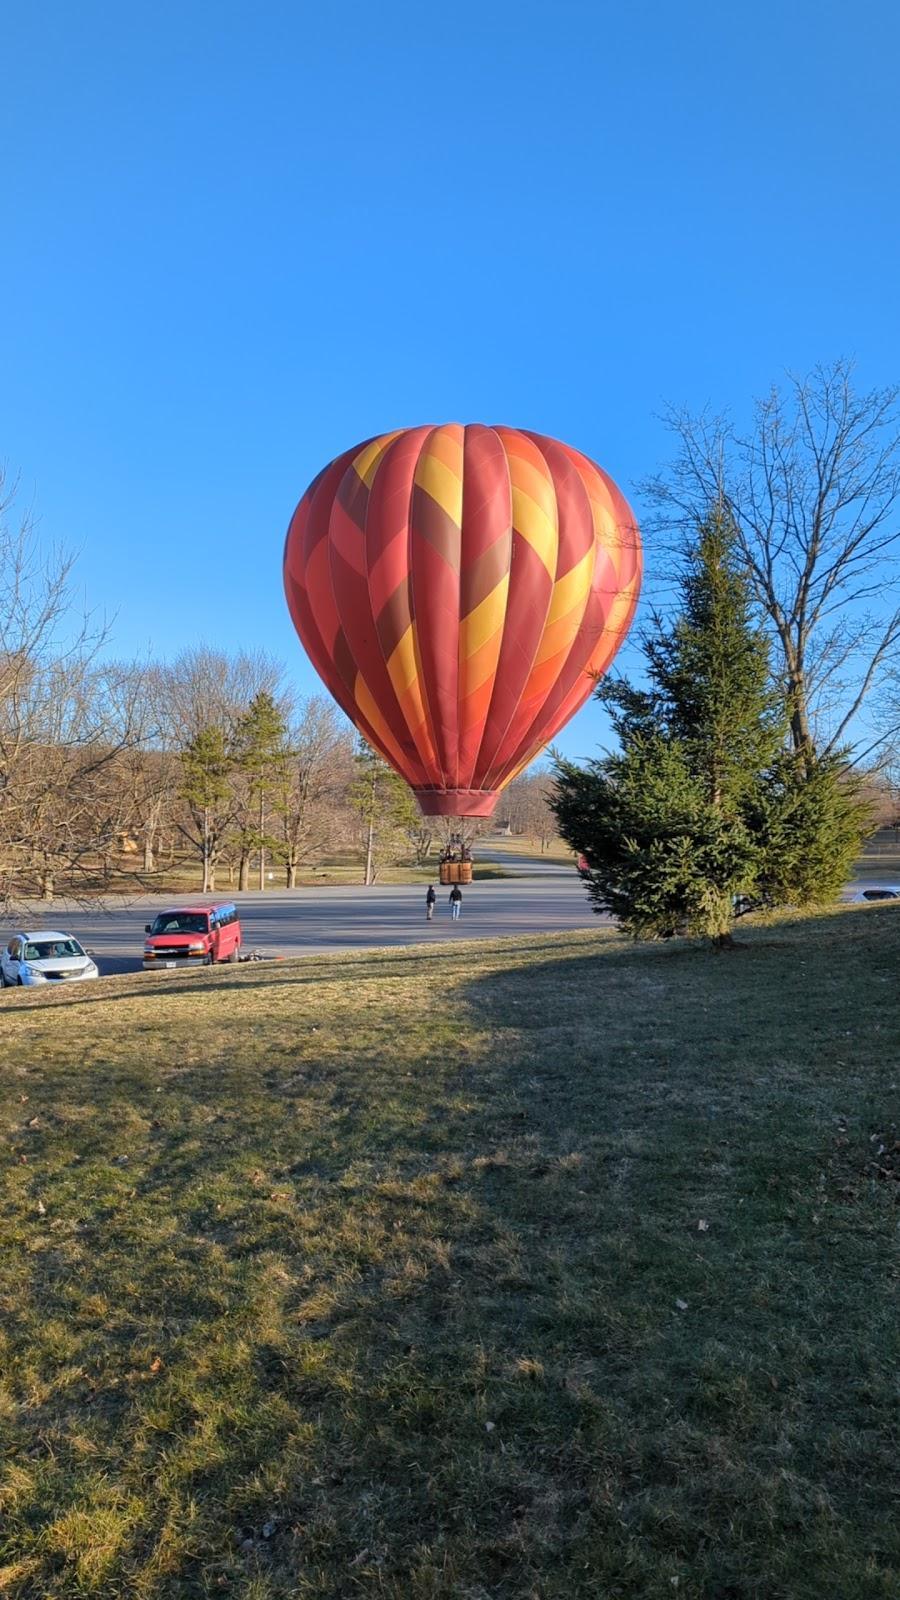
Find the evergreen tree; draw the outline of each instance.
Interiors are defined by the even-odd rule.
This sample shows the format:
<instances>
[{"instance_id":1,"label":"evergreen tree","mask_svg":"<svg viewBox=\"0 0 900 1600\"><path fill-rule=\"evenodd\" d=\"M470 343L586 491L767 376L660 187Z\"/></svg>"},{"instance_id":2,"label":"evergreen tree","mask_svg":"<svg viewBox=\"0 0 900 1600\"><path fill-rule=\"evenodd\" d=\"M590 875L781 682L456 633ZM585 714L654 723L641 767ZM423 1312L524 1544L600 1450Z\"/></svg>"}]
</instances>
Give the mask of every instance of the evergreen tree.
<instances>
[{"instance_id":1,"label":"evergreen tree","mask_svg":"<svg viewBox=\"0 0 900 1600\"><path fill-rule=\"evenodd\" d=\"M779 755L752 796L748 808L748 822L760 842L756 892L757 903L769 907L789 904L800 906L833 903L851 875L864 838L873 830L872 804L841 753L820 757L808 747L801 750L785 749Z\"/></svg>"},{"instance_id":2,"label":"evergreen tree","mask_svg":"<svg viewBox=\"0 0 900 1600\"><path fill-rule=\"evenodd\" d=\"M768 642L754 615L749 586L736 553L735 534L723 507L714 507L699 528L680 579L680 612L669 628L656 616L643 644L648 680L646 691L623 681L603 682L597 694L610 713L621 751L583 767L558 761L555 809L562 836L588 860L588 891L598 911L610 911L634 937L666 937L681 929L727 944L737 905L804 903L832 894L861 840L858 804L836 761L818 764L789 755L785 748L789 717L782 692L771 680Z\"/></svg>"},{"instance_id":3,"label":"evergreen tree","mask_svg":"<svg viewBox=\"0 0 900 1600\"><path fill-rule=\"evenodd\" d=\"M349 793L351 807L359 817L362 826L365 855L364 883L368 886L375 882L379 854L400 845L403 833L408 833L418 815L418 808L410 789L392 769L364 740L359 739L354 755L354 776Z\"/></svg>"},{"instance_id":4,"label":"evergreen tree","mask_svg":"<svg viewBox=\"0 0 900 1600\"><path fill-rule=\"evenodd\" d=\"M225 734L221 727L214 725L203 728L190 740L181 753L182 769L181 789L195 833L182 828L192 843L199 848L203 876L202 887L204 892L214 889L216 866L232 816L233 794L231 779L232 763Z\"/></svg>"},{"instance_id":5,"label":"evergreen tree","mask_svg":"<svg viewBox=\"0 0 900 1600\"><path fill-rule=\"evenodd\" d=\"M238 726L235 743L236 763L246 779L252 826L246 830L247 842L259 852L259 888L264 889L266 850L278 848L278 841L269 835L267 826L272 797L283 787L285 767L288 757L286 720L270 692L264 689L254 697Z\"/></svg>"}]
</instances>

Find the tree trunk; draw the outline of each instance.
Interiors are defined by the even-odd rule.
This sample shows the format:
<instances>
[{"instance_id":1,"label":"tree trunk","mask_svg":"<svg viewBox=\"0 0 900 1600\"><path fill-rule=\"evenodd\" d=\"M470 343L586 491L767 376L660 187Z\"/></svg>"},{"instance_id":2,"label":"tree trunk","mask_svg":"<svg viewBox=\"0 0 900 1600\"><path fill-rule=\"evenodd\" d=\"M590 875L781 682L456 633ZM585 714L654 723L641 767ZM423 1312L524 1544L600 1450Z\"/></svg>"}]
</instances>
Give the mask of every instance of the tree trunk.
<instances>
[{"instance_id":1,"label":"tree trunk","mask_svg":"<svg viewBox=\"0 0 900 1600\"><path fill-rule=\"evenodd\" d=\"M373 857L374 829L374 818L370 817L367 832L366 855L364 885L369 886L374 882Z\"/></svg>"},{"instance_id":2,"label":"tree trunk","mask_svg":"<svg viewBox=\"0 0 900 1600\"><path fill-rule=\"evenodd\" d=\"M40 896L42 901L47 902L52 902L54 895L54 877L51 869L44 869L40 874Z\"/></svg>"},{"instance_id":3,"label":"tree trunk","mask_svg":"<svg viewBox=\"0 0 900 1600\"><path fill-rule=\"evenodd\" d=\"M260 840L259 853L259 889L263 890L265 886L265 848L263 843L265 822L265 813L264 800L261 795L259 805L259 836Z\"/></svg>"},{"instance_id":4,"label":"tree trunk","mask_svg":"<svg viewBox=\"0 0 900 1600\"><path fill-rule=\"evenodd\" d=\"M296 874L297 870L295 861L289 858L286 864L286 887L292 889L296 887Z\"/></svg>"},{"instance_id":5,"label":"tree trunk","mask_svg":"<svg viewBox=\"0 0 900 1600\"><path fill-rule=\"evenodd\" d=\"M239 890L244 891L249 888L249 876L250 862L249 853L242 850L239 865L239 877L238 886Z\"/></svg>"},{"instance_id":6,"label":"tree trunk","mask_svg":"<svg viewBox=\"0 0 900 1600\"><path fill-rule=\"evenodd\" d=\"M810 730L804 669L799 651L792 641L785 647L788 657L787 696L790 713L791 740L796 752L811 756L814 752L814 744ZM784 635L781 642L785 644Z\"/></svg>"},{"instance_id":7,"label":"tree trunk","mask_svg":"<svg viewBox=\"0 0 900 1600\"><path fill-rule=\"evenodd\" d=\"M143 869L145 873L151 873L155 871L155 856L153 844L154 838L153 830L148 827L144 833L143 858Z\"/></svg>"},{"instance_id":8,"label":"tree trunk","mask_svg":"<svg viewBox=\"0 0 900 1600\"><path fill-rule=\"evenodd\" d=\"M809 723L806 706L803 700L792 693L793 708L790 721L792 740L795 750L799 753L811 754L814 748Z\"/></svg>"},{"instance_id":9,"label":"tree trunk","mask_svg":"<svg viewBox=\"0 0 900 1600\"><path fill-rule=\"evenodd\" d=\"M209 855L210 851L209 830L209 815L208 810L204 808L203 819L202 860L203 877L202 886L202 893L206 893L211 889Z\"/></svg>"}]
</instances>

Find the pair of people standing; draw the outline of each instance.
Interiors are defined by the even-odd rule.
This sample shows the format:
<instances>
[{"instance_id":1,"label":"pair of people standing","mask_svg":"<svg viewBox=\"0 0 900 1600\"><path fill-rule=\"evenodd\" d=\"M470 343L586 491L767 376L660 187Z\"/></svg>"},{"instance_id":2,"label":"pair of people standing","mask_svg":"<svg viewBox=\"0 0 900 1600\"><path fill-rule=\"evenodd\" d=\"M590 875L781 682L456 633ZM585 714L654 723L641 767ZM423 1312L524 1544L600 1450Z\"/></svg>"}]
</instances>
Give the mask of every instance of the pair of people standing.
<instances>
[{"instance_id":1,"label":"pair of people standing","mask_svg":"<svg viewBox=\"0 0 900 1600\"><path fill-rule=\"evenodd\" d=\"M452 920L458 920L461 910L462 894L458 885L453 885L449 898ZM429 885L426 896L426 919L429 921L433 920L434 909L436 902L436 893L433 885Z\"/></svg>"}]
</instances>

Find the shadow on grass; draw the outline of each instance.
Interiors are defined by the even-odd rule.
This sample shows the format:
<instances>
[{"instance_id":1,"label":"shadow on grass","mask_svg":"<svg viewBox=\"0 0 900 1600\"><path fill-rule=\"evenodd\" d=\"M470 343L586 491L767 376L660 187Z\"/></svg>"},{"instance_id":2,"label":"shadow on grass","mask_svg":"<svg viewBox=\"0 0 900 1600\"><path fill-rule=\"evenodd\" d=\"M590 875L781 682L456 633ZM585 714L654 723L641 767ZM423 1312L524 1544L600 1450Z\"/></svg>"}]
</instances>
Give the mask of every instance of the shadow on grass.
<instances>
[{"instance_id":1,"label":"shadow on grass","mask_svg":"<svg viewBox=\"0 0 900 1600\"><path fill-rule=\"evenodd\" d=\"M872 1045L879 1008L891 1029L899 924L885 908L747 929L747 949L725 956L683 945L629 946L611 936L552 937L300 960L246 971L120 984L115 996L56 996L32 1009L133 998L272 995L273 1009L234 1006L198 1038L197 1012L153 1009L147 1046L85 1063L79 1036L53 1075L37 1060L24 1118L37 1111L27 1167L7 1169L26 1197L22 1241L7 1298L12 1339L33 1295L37 1379L24 1358L22 1452L49 1440L25 1522L13 1535L43 1560L43 1531L67 1505L96 1506L101 1535L107 1482L135 1497L119 1566L79 1580L78 1594L123 1594L158 1536L169 1566L144 1573L143 1594L167 1600L208 1593L192 1562L226 1575L230 1594L328 1597L356 1588L394 1600L456 1600L460 1594L657 1600L676 1587L733 1600L887 1599L895 1541L890 1341L895 1319L884 1263L894 1221L876 1184L845 1200L830 1178L837 1119L865 1146L896 1034L885 1031L885 1064ZM60 1597L77 1591L57 1547L29 1592ZM47 1385L58 1365L91 1375L90 1401L72 1423L72 1393ZM315 988L339 979L349 998L322 1026ZM49 1233L69 1201L79 1231ZM36 1220L30 1184L47 1200L47 1221Z\"/></svg>"}]
</instances>

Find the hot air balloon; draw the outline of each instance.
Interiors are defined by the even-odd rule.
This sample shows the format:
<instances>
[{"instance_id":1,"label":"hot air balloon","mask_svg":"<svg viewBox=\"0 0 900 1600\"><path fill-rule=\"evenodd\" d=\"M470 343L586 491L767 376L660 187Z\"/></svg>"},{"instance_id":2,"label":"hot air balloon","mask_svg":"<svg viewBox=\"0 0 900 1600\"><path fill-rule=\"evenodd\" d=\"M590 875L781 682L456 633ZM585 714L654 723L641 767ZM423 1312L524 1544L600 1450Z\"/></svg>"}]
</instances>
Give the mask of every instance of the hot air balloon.
<instances>
[{"instance_id":1,"label":"hot air balloon","mask_svg":"<svg viewBox=\"0 0 900 1600\"><path fill-rule=\"evenodd\" d=\"M624 497L603 470L578 451L549 437L509 428L451 424L404 429L380 435L340 455L312 481L291 519L285 546L284 579L288 605L301 641L325 685L362 735L412 787L424 815L490 816L501 790L528 765L586 700L627 633L639 593L642 555L636 522Z\"/></svg>"}]
</instances>

